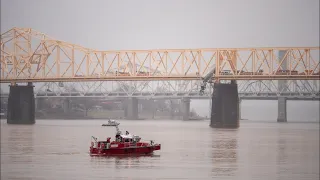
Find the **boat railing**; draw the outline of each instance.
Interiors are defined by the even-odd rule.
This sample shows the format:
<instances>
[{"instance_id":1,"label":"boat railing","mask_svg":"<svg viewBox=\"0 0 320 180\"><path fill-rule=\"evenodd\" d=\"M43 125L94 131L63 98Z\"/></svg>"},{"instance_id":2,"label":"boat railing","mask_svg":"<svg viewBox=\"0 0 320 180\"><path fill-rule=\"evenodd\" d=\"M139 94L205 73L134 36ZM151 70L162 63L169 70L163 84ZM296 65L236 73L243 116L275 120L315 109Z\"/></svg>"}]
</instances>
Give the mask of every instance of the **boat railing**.
<instances>
[{"instance_id":1,"label":"boat railing","mask_svg":"<svg viewBox=\"0 0 320 180\"><path fill-rule=\"evenodd\" d=\"M155 143L154 140L150 140L142 139L139 141L144 142L150 142L148 143L152 146L156 144ZM141 143L141 145L142 145L142 144Z\"/></svg>"}]
</instances>

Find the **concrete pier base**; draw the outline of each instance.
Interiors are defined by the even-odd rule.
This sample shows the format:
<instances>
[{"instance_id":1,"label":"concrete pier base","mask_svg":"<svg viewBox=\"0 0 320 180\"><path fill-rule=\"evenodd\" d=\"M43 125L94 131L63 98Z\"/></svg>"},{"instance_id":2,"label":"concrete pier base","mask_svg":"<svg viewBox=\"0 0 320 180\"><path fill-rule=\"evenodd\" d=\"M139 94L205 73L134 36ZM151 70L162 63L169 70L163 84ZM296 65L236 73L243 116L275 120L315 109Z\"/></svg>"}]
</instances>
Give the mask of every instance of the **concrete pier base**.
<instances>
[{"instance_id":1,"label":"concrete pier base","mask_svg":"<svg viewBox=\"0 0 320 180\"><path fill-rule=\"evenodd\" d=\"M286 97L279 97L278 100L278 115L277 122L287 122L287 114L286 107L287 101Z\"/></svg>"},{"instance_id":2,"label":"concrete pier base","mask_svg":"<svg viewBox=\"0 0 320 180\"><path fill-rule=\"evenodd\" d=\"M214 128L238 128L239 126L239 104L238 91L237 84L234 82L230 84L225 84L215 83L214 86L212 101L211 116L211 121L210 126Z\"/></svg>"},{"instance_id":3,"label":"concrete pier base","mask_svg":"<svg viewBox=\"0 0 320 180\"><path fill-rule=\"evenodd\" d=\"M7 118L7 123L10 124L35 124L35 106L34 89L33 91L34 86L30 83L26 86L10 85L10 89L8 101Z\"/></svg>"},{"instance_id":4,"label":"concrete pier base","mask_svg":"<svg viewBox=\"0 0 320 180\"><path fill-rule=\"evenodd\" d=\"M131 120L137 120L139 119L138 112L139 112L138 109L138 99L136 98L129 98L124 102L126 102L125 115L126 119Z\"/></svg>"}]
</instances>

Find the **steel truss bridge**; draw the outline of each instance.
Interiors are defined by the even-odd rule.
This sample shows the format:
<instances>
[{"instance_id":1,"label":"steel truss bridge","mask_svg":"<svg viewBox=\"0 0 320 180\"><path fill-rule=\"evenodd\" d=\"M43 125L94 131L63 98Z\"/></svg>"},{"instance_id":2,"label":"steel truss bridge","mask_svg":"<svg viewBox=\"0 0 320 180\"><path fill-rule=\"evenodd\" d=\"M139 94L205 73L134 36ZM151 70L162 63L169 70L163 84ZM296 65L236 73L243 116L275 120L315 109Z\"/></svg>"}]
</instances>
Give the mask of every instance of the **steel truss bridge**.
<instances>
[{"instance_id":1,"label":"steel truss bridge","mask_svg":"<svg viewBox=\"0 0 320 180\"><path fill-rule=\"evenodd\" d=\"M132 97L147 99L166 98L170 99L177 98L182 98L205 99L211 98L212 92L212 84L208 83L204 93L199 92L202 81L196 80L190 81L183 80L179 81L107 81L85 82L68 82L60 83L56 82L46 83L35 83L35 98L56 97L99 97L106 99ZM287 97L288 99L295 100L320 100L319 86L319 82L314 80L285 80L285 82L274 80L248 80L246 81L237 81L238 85L239 97L243 99L276 99L281 96ZM0 97L8 97L8 93L3 93Z\"/></svg>"},{"instance_id":2,"label":"steel truss bridge","mask_svg":"<svg viewBox=\"0 0 320 180\"><path fill-rule=\"evenodd\" d=\"M1 83L20 83L33 82L35 87L35 97L99 97L112 98L127 97L150 98L210 98L212 94L212 88L213 82L221 82L229 80L237 80L240 98L269 99L285 96L293 99L310 99L319 98L319 71L320 67L319 56L319 47L258 48L182 49L102 51L87 48L77 45L54 39L45 34L29 28L13 28L1 35ZM214 69L212 79L205 84L205 92L199 92L204 79ZM1 97L6 97L8 94L2 92Z\"/></svg>"},{"instance_id":3,"label":"steel truss bridge","mask_svg":"<svg viewBox=\"0 0 320 180\"><path fill-rule=\"evenodd\" d=\"M175 49L103 51L87 48L77 45L54 39L42 33L29 28L13 28L1 35L1 83L44 82L68 82L109 81L145 81L173 81L199 81L205 76L214 68L216 69L212 77L215 82L224 80L319 80L319 47L296 47L262 48L228 48L206 49ZM173 91L176 94L180 91ZM133 90L129 92L133 95Z\"/></svg>"}]
</instances>

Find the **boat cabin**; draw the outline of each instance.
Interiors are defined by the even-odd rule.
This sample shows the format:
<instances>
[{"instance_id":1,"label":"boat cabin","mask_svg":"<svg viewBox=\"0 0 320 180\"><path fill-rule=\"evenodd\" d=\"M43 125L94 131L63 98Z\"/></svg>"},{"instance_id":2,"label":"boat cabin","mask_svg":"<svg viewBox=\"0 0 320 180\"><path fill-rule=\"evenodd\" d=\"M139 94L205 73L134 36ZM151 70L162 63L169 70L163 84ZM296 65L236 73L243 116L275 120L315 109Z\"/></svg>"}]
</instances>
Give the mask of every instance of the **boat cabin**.
<instances>
[{"instance_id":1,"label":"boat cabin","mask_svg":"<svg viewBox=\"0 0 320 180\"><path fill-rule=\"evenodd\" d=\"M117 134L116 136L116 140L114 141L119 142L123 142L121 143L128 142L134 142L132 143L137 142L138 142L142 139L138 136L136 136L128 134L124 135L125 134Z\"/></svg>"}]
</instances>

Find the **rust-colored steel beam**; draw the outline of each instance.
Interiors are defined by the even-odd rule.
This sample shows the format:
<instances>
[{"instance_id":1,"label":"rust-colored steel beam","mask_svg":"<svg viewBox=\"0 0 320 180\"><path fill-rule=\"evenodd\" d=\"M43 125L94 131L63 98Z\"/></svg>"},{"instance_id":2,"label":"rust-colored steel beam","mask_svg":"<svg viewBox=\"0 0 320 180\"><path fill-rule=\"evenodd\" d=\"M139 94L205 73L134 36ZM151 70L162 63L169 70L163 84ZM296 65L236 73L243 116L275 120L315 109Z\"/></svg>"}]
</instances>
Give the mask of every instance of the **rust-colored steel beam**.
<instances>
[{"instance_id":1,"label":"rust-colored steel beam","mask_svg":"<svg viewBox=\"0 0 320 180\"><path fill-rule=\"evenodd\" d=\"M319 80L319 47L285 47L263 48L238 48L204 49L177 49L143 50L102 51L87 48L77 45L57 40L37 31L27 28L14 28L1 35L1 83L14 82L27 82L88 81L104 80L109 81L122 81L127 80L131 81L170 80L199 80L207 74L214 68L217 68L213 77L217 81L222 80L281 80L285 79L292 80Z\"/></svg>"}]
</instances>

